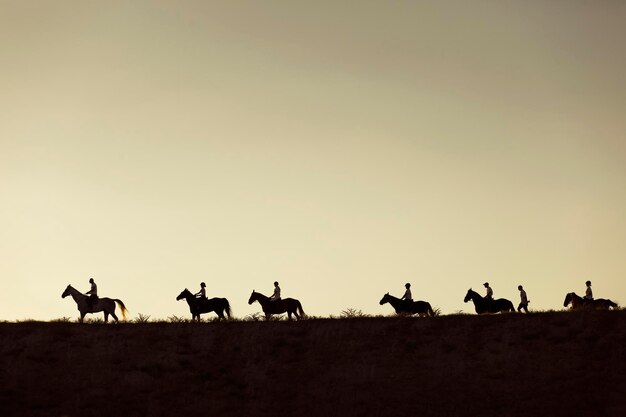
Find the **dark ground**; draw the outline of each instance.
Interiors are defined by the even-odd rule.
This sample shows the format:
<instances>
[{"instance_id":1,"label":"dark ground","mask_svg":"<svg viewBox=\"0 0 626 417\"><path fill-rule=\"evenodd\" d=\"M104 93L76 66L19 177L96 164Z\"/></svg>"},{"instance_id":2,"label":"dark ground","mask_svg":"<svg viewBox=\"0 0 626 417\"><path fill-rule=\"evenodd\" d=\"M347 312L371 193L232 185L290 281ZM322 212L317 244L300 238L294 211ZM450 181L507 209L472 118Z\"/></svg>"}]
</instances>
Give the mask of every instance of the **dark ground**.
<instances>
[{"instance_id":1,"label":"dark ground","mask_svg":"<svg viewBox=\"0 0 626 417\"><path fill-rule=\"evenodd\" d=\"M320 319L297 322L236 322L193 324L179 323L113 324L41 323L0 323L0 416L317 416L626 416L626 311L576 313L566 312L480 316L448 316L418 319L367 318L336 320Z\"/></svg>"}]
</instances>

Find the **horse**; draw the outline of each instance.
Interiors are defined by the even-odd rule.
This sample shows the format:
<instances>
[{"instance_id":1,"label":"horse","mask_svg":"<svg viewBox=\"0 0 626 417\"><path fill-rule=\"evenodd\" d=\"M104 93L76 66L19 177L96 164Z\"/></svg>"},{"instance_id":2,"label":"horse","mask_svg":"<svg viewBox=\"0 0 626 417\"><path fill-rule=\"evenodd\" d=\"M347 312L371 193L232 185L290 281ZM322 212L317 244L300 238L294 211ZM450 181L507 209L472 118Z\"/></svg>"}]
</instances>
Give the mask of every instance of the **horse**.
<instances>
[{"instance_id":1,"label":"horse","mask_svg":"<svg viewBox=\"0 0 626 417\"><path fill-rule=\"evenodd\" d=\"M579 296L575 292L571 292L566 294L563 306L566 307L571 303L573 310L580 309L587 309L608 310L611 308L615 309L619 308L617 304L608 299L585 299Z\"/></svg>"},{"instance_id":2,"label":"horse","mask_svg":"<svg viewBox=\"0 0 626 417\"><path fill-rule=\"evenodd\" d=\"M492 300L488 300L484 298L470 288L465 296L464 301L466 304L470 299L474 304L476 313L479 314L488 313L511 312L515 312L513 304L511 301L503 298Z\"/></svg>"},{"instance_id":3,"label":"horse","mask_svg":"<svg viewBox=\"0 0 626 417\"><path fill-rule=\"evenodd\" d=\"M216 298L206 299L196 298L186 287L176 298L177 301L184 299L187 301L192 315L192 321L197 319L200 322L200 314L211 312L215 312L218 316L219 319L225 319L224 312L225 312L229 319L231 316L231 310L229 302L226 298Z\"/></svg>"},{"instance_id":4,"label":"horse","mask_svg":"<svg viewBox=\"0 0 626 417\"><path fill-rule=\"evenodd\" d=\"M396 314L407 314L409 315L418 314L419 317L425 316L429 316L433 317L435 315L431 307L430 303L423 301L412 301L408 302L400 299L396 297L392 296L387 292L380 301L379 304L382 305L388 302L395 310Z\"/></svg>"},{"instance_id":5,"label":"horse","mask_svg":"<svg viewBox=\"0 0 626 417\"><path fill-rule=\"evenodd\" d=\"M80 322L82 323L86 314L91 313L104 312L104 321L107 322L110 314L116 322L118 322L118 318L115 313L116 303L119 305L123 319L126 320L127 309L122 301L118 299L104 298L98 298L93 304L89 301L90 297L78 291L69 284L62 294L62 299L68 296L72 296L77 305L77 307L80 313Z\"/></svg>"},{"instance_id":6,"label":"horse","mask_svg":"<svg viewBox=\"0 0 626 417\"><path fill-rule=\"evenodd\" d=\"M282 299L271 302L270 298L253 290L248 302L250 306L254 301L258 301L268 321L272 314L281 314L286 312L290 321L293 313L298 320L303 319L305 315L301 304L299 300L291 298Z\"/></svg>"}]
</instances>

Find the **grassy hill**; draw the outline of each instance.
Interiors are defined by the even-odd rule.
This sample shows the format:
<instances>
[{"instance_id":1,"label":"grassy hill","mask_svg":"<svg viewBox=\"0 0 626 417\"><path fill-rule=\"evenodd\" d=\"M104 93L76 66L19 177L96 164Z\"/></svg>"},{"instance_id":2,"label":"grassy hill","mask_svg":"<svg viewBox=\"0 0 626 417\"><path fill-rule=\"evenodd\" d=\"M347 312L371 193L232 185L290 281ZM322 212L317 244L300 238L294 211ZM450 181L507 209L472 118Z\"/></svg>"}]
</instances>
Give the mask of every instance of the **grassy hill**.
<instances>
[{"instance_id":1,"label":"grassy hill","mask_svg":"<svg viewBox=\"0 0 626 417\"><path fill-rule=\"evenodd\" d=\"M260 416L626 416L626 311L574 313L566 312L480 316L447 316L424 319L364 318L338 320L318 319L300 322L150 323L140 324L0 323L0 416L170 416L175 415Z\"/></svg>"}]
</instances>

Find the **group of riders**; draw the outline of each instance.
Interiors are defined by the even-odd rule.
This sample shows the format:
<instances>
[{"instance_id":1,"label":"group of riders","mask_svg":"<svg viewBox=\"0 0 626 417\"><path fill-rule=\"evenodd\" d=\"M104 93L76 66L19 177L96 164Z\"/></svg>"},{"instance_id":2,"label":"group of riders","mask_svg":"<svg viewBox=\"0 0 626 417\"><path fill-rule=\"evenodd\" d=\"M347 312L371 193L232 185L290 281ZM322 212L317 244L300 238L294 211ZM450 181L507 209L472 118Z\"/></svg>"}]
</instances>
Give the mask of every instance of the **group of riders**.
<instances>
[{"instance_id":1,"label":"group of riders","mask_svg":"<svg viewBox=\"0 0 626 417\"><path fill-rule=\"evenodd\" d=\"M97 285L93 278L89 278L90 288L85 294L90 296L87 302L91 305L94 305L98 299L98 292ZM528 305L530 302L527 297L526 291L524 290L522 285L518 285L518 289L520 293L520 303L517 309L518 312L524 311L528 314ZM413 297L411 291L411 283L405 283L405 293L401 298L407 308L413 303ZM194 294L195 298L202 302L208 299L206 295L206 286L205 282L200 282L200 291ZM585 296L583 298L583 302L589 302L593 301L593 292L591 286L591 281L587 280L585 284L586 284ZM272 302L281 300L281 290L278 282L274 281L274 290L272 296L269 298ZM493 301L493 290L487 281L483 285L486 290L485 299L489 301Z\"/></svg>"},{"instance_id":2,"label":"group of riders","mask_svg":"<svg viewBox=\"0 0 626 417\"><path fill-rule=\"evenodd\" d=\"M528 305L530 301L527 296L527 294L522 285L518 285L517 289L519 290L520 296L520 302L517 308L518 313L523 311L528 313ZM411 291L411 283L405 283L405 292L401 299L404 303L404 307L408 310L409 306L413 303L413 299ZM590 280L587 280L585 284L586 286L585 295L583 298L583 304L593 302L594 298ZM494 301L493 290L488 282L486 282L482 285L486 288L486 293L484 299L487 301Z\"/></svg>"},{"instance_id":3,"label":"group of riders","mask_svg":"<svg viewBox=\"0 0 626 417\"><path fill-rule=\"evenodd\" d=\"M281 300L281 290L278 282L276 280L274 283L274 291L271 297L270 296L270 301L277 301ZM202 281L200 285L201 288L199 292L195 294L194 293L194 297L202 301L208 299L206 295L206 284Z\"/></svg>"},{"instance_id":4,"label":"group of riders","mask_svg":"<svg viewBox=\"0 0 626 417\"><path fill-rule=\"evenodd\" d=\"M530 301L528 300L527 295L522 285L518 285L518 289L520 292L520 303L517 309L518 313L523 310L528 314L528 305ZM412 284L406 282L405 287L405 294L400 299L404 301L404 307L407 309L413 303L413 299L412 294L410 289ZM488 282L486 282L483 284L486 289L486 294L484 298L488 301L493 301L493 290ZM587 281L588 285L588 291L590 291L590 283L591 282Z\"/></svg>"},{"instance_id":5,"label":"group of riders","mask_svg":"<svg viewBox=\"0 0 626 417\"><path fill-rule=\"evenodd\" d=\"M526 291L524 290L522 285L518 285L518 289L520 293L520 303L517 309L518 312L524 311L528 314L528 305L530 301L527 296ZM593 294L592 287L591 289L592 284L590 280L587 280L585 284L586 286L585 295L582 299L583 305L587 303L592 303L594 299ZM493 301L493 290L487 281L483 284L486 289L486 294L484 298L489 301Z\"/></svg>"}]
</instances>

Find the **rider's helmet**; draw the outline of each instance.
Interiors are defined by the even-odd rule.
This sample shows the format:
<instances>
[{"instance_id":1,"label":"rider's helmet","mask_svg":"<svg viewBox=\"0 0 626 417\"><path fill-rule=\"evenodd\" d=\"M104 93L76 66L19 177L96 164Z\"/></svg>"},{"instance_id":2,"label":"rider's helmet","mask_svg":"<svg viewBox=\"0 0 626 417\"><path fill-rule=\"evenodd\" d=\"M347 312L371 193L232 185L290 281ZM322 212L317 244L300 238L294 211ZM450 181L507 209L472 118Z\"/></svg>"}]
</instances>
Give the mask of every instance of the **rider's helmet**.
<instances>
[{"instance_id":1,"label":"rider's helmet","mask_svg":"<svg viewBox=\"0 0 626 417\"><path fill-rule=\"evenodd\" d=\"M206 287L206 284L204 282L200 282L202 283L200 284L202 288Z\"/></svg>"},{"instance_id":2,"label":"rider's helmet","mask_svg":"<svg viewBox=\"0 0 626 417\"><path fill-rule=\"evenodd\" d=\"M522 290L523 286L522 288L522 285L518 285L518 290Z\"/></svg>"},{"instance_id":3,"label":"rider's helmet","mask_svg":"<svg viewBox=\"0 0 626 417\"><path fill-rule=\"evenodd\" d=\"M93 277L92 279L91 277L89 280L89 283L93 283L94 281Z\"/></svg>"},{"instance_id":4,"label":"rider's helmet","mask_svg":"<svg viewBox=\"0 0 626 417\"><path fill-rule=\"evenodd\" d=\"M405 289L406 287L407 289L411 287L411 284L410 283L406 283L405 285Z\"/></svg>"},{"instance_id":5,"label":"rider's helmet","mask_svg":"<svg viewBox=\"0 0 626 417\"><path fill-rule=\"evenodd\" d=\"M587 280L589 281L586 281L586 285L589 286L591 286L591 281Z\"/></svg>"},{"instance_id":6,"label":"rider's helmet","mask_svg":"<svg viewBox=\"0 0 626 417\"><path fill-rule=\"evenodd\" d=\"M278 281L275 281L274 284L276 286L280 285L279 284Z\"/></svg>"},{"instance_id":7,"label":"rider's helmet","mask_svg":"<svg viewBox=\"0 0 626 417\"><path fill-rule=\"evenodd\" d=\"M489 285L488 281L487 283L486 281L483 285L486 287L490 286Z\"/></svg>"}]
</instances>

